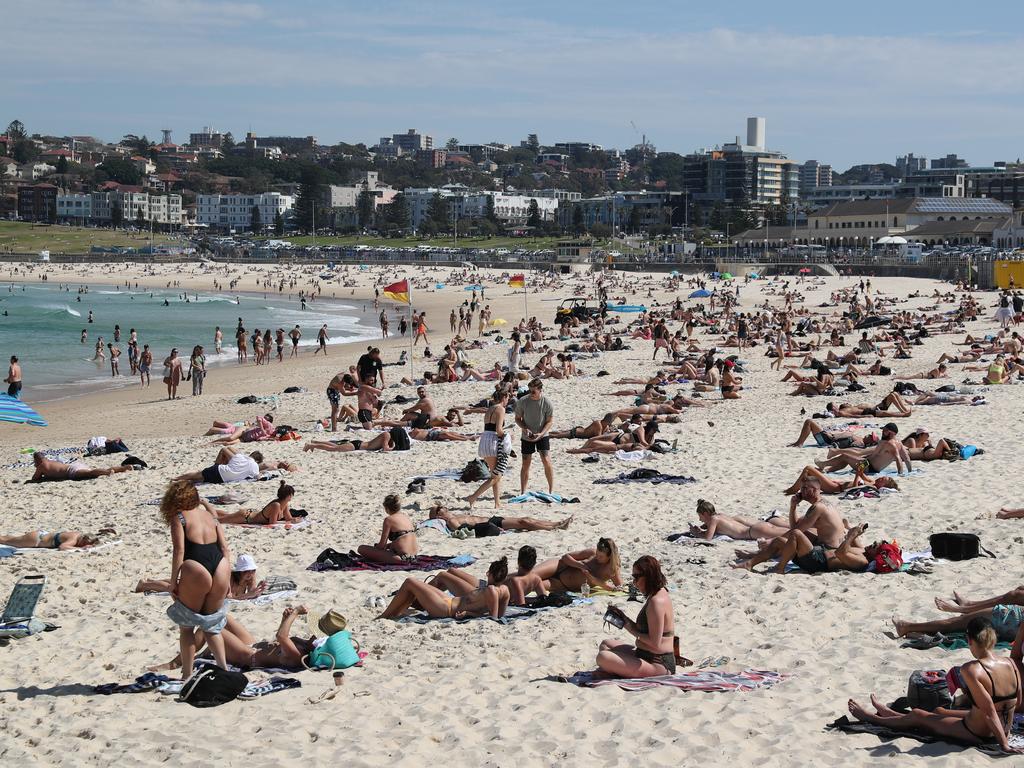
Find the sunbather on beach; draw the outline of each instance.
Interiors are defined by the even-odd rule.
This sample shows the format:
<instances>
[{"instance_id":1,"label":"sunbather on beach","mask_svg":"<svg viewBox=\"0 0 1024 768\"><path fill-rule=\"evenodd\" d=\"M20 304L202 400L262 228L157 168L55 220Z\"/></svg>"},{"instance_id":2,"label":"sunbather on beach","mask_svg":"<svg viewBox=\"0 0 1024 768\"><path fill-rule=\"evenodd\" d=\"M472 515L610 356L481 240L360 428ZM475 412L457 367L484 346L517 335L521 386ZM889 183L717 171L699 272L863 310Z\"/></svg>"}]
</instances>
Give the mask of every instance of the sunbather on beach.
<instances>
[{"instance_id":1,"label":"sunbather on beach","mask_svg":"<svg viewBox=\"0 0 1024 768\"><path fill-rule=\"evenodd\" d=\"M115 534L114 529L102 529L98 534L85 534L78 531L68 531L50 532L44 529L13 535L0 535L0 545L18 548L30 548L53 549L64 551L79 548L89 548L99 543L103 534Z\"/></svg>"},{"instance_id":2,"label":"sunbather on beach","mask_svg":"<svg viewBox=\"0 0 1024 768\"><path fill-rule=\"evenodd\" d=\"M846 403L842 403L837 406L833 403L826 404L826 410L838 417L847 418L877 417L882 418L904 418L912 415L912 408L899 393L893 391L888 394L875 406L862 404L858 405Z\"/></svg>"},{"instance_id":3,"label":"sunbather on beach","mask_svg":"<svg viewBox=\"0 0 1024 768\"><path fill-rule=\"evenodd\" d=\"M907 380L916 379L931 379L948 378L947 367L943 362L940 362L936 368L914 374L902 376L901 379Z\"/></svg>"},{"instance_id":4,"label":"sunbather on beach","mask_svg":"<svg viewBox=\"0 0 1024 768\"><path fill-rule=\"evenodd\" d=\"M250 481L257 479L261 472L276 470L298 471L298 466L286 461L266 460L261 452L257 451L247 454L229 446L225 446L220 449L213 465L200 470L183 474L175 479L196 483L210 483L214 484Z\"/></svg>"},{"instance_id":5,"label":"sunbather on beach","mask_svg":"<svg viewBox=\"0 0 1024 768\"><path fill-rule=\"evenodd\" d=\"M983 600L954 602L960 597L954 593L954 600L935 599L936 606L941 610L960 614L948 618L917 622L906 621L893 616L892 621L896 633L900 638L912 635L963 632L972 619L983 618L991 623L1000 641L1011 642L1016 638L1024 623L1024 590L1018 588L1007 593Z\"/></svg>"},{"instance_id":6,"label":"sunbather on beach","mask_svg":"<svg viewBox=\"0 0 1024 768\"><path fill-rule=\"evenodd\" d=\"M68 464L48 459L40 452L33 453L34 473L27 483L37 483L69 480L76 481L88 480L132 471L137 465L125 465L106 468L90 468L82 461L78 459Z\"/></svg>"},{"instance_id":7,"label":"sunbather on beach","mask_svg":"<svg viewBox=\"0 0 1024 768\"><path fill-rule=\"evenodd\" d=\"M276 430L273 424L273 415L269 413L258 417L253 424L246 424L241 427L233 428L228 432L220 432L222 436L214 440L212 444L232 445L241 442L253 442L270 440L275 436ZM223 424L225 422L214 421L214 427L207 434L213 433L219 424Z\"/></svg>"},{"instance_id":8,"label":"sunbather on beach","mask_svg":"<svg viewBox=\"0 0 1024 768\"><path fill-rule=\"evenodd\" d=\"M462 514L455 514L449 511L446 506L438 504L430 508L429 519L439 519L444 521L451 532L460 528L467 528L486 523L491 523L507 531L540 531L563 530L567 529L573 520L572 516L559 521L547 521L529 517L494 516L490 517Z\"/></svg>"},{"instance_id":9,"label":"sunbather on beach","mask_svg":"<svg viewBox=\"0 0 1024 768\"><path fill-rule=\"evenodd\" d=\"M902 474L905 463L907 472L913 470L908 449L896 439L898 428L895 424L890 422L882 428L881 437L877 445L867 449L847 449L829 450L828 460L815 462L818 468L826 472L834 472L848 467L855 468L859 466L867 474L880 472L895 461L898 474Z\"/></svg>"},{"instance_id":10,"label":"sunbather on beach","mask_svg":"<svg viewBox=\"0 0 1024 768\"><path fill-rule=\"evenodd\" d=\"M217 518L223 524L268 525L273 525L278 522L293 523L297 521L290 512L290 504L294 497L295 489L282 480L279 485L276 498L267 504L260 510L242 509L232 512L226 512L219 510L214 511ZM203 504L210 507L205 501L199 500Z\"/></svg>"},{"instance_id":11,"label":"sunbather on beach","mask_svg":"<svg viewBox=\"0 0 1024 768\"><path fill-rule=\"evenodd\" d=\"M888 488L899 490L897 482L894 478L882 476L873 479L866 476L861 464L857 464L854 468L855 476L850 479L835 479L830 477L816 467L808 465L804 467L794 484L784 490L783 494L787 495L798 494L803 484L809 477L816 480L823 494L832 495L843 493L853 488L863 487L876 488Z\"/></svg>"},{"instance_id":12,"label":"sunbather on beach","mask_svg":"<svg viewBox=\"0 0 1024 768\"><path fill-rule=\"evenodd\" d=\"M537 562L537 553L534 547L525 545L519 549L517 556L517 572L509 576L505 583L508 587L510 592L510 604L518 606L525 605L527 595L534 594L544 598L547 594L543 581L534 570Z\"/></svg>"},{"instance_id":13,"label":"sunbather on beach","mask_svg":"<svg viewBox=\"0 0 1024 768\"><path fill-rule=\"evenodd\" d=\"M433 618L467 618L488 615L495 619L503 616L509 604L510 598L509 588L503 583L507 575L507 559L504 559L504 573L500 572L502 560L492 563L488 570L488 584L484 586L478 586L464 595L451 596L441 589L413 577L407 578L395 594L391 602L376 619L398 619L416 605Z\"/></svg>"},{"instance_id":14,"label":"sunbather on beach","mask_svg":"<svg viewBox=\"0 0 1024 768\"><path fill-rule=\"evenodd\" d=\"M425 428L427 429L410 428L408 431L411 438L415 440L430 442L455 442L476 441L477 435L466 435L446 429L438 427Z\"/></svg>"},{"instance_id":15,"label":"sunbather on beach","mask_svg":"<svg viewBox=\"0 0 1024 768\"><path fill-rule=\"evenodd\" d=\"M738 540L753 540L778 537L788 533L789 527L783 524L784 518L778 517L768 521L763 521L731 515L718 514L712 502L701 499L697 502L697 516L702 524L689 526L690 534L693 538L710 541L716 536L726 536Z\"/></svg>"},{"instance_id":16,"label":"sunbather on beach","mask_svg":"<svg viewBox=\"0 0 1024 768\"><path fill-rule=\"evenodd\" d=\"M951 392L924 392L915 399L914 405L935 405L942 406L965 405L973 405L977 403L983 403L985 399L982 395L967 396Z\"/></svg>"},{"instance_id":17,"label":"sunbather on beach","mask_svg":"<svg viewBox=\"0 0 1024 768\"><path fill-rule=\"evenodd\" d=\"M770 558L761 557L770 551L779 560L775 570L779 575L785 573L786 567L790 561L806 572L811 574L828 571L842 570L859 571L865 570L878 551L878 544L874 543L865 547L856 543L868 524L862 524L849 529L841 543L833 549L822 544L814 544L803 531L794 529L777 541L779 546L767 549L754 558L733 565L752 570L755 565Z\"/></svg>"},{"instance_id":18,"label":"sunbather on beach","mask_svg":"<svg viewBox=\"0 0 1024 768\"><path fill-rule=\"evenodd\" d=\"M376 545L360 545L357 550L360 556L375 562L397 564L413 560L419 551L415 525L408 515L401 511L401 500L396 494L390 494L385 497L383 504L385 515L380 538Z\"/></svg>"},{"instance_id":19,"label":"sunbather on beach","mask_svg":"<svg viewBox=\"0 0 1024 768\"><path fill-rule=\"evenodd\" d=\"M828 429L823 427L816 421L812 419L805 419L802 425L800 435L794 443L788 444L792 447L802 447L809 436L813 436L818 447L864 447L870 444L870 433L864 437L849 429Z\"/></svg>"},{"instance_id":20,"label":"sunbather on beach","mask_svg":"<svg viewBox=\"0 0 1024 768\"><path fill-rule=\"evenodd\" d=\"M248 554L240 554L236 559L231 572L228 597L237 600L246 600L255 598L263 594L267 585L266 581L256 582L256 562L253 556ZM136 586L134 593L163 592L171 593L172 588L171 582L166 579L141 579Z\"/></svg>"},{"instance_id":21,"label":"sunbather on beach","mask_svg":"<svg viewBox=\"0 0 1024 768\"><path fill-rule=\"evenodd\" d=\"M596 453L613 454L620 450L626 451L643 450L651 446L659 429L658 423L653 421L642 422L631 422L626 428L607 435L588 439L580 446L565 450L570 454L581 454ZM634 419L640 418L634 415Z\"/></svg>"},{"instance_id":22,"label":"sunbather on beach","mask_svg":"<svg viewBox=\"0 0 1024 768\"><path fill-rule=\"evenodd\" d=\"M951 671L971 708L954 710L943 707L934 711L914 709L909 713L900 713L884 705L872 693L871 702L876 712L870 712L851 698L848 703L849 712L855 719L895 730L913 730L962 744L977 745L995 742L1007 753L1019 753L1023 750L1010 747L1008 741L1015 710L1024 705L1020 673L1012 658L997 656L993 651L998 638L990 620L975 616L965 626L969 649L975 659Z\"/></svg>"},{"instance_id":23,"label":"sunbather on beach","mask_svg":"<svg viewBox=\"0 0 1024 768\"><path fill-rule=\"evenodd\" d=\"M619 589L622 584L618 546L612 539L603 537L598 540L596 548L567 553L560 558L546 560L535 568L537 575L545 581L545 588L550 592L578 592L584 583L611 591Z\"/></svg>"},{"instance_id":24,"label":"sunbather on beach","mask_svg":"<svg viewBox=\"0 0 1024 768\"><path fill-rule=\"evenodd\" d=\"M553 431L549 433L549 437L560 439L585 439L597 437L610 431L612 425L616 419L615 413L606 413L602 419L596 419L586 426L574 426L567 430Z\"/></svg>"},{"instance_id":25,"label":"sunbather on beach","mask_svg":"<svg viewBox=\"0 0 1024 768\"><path fill-rule=\"evenodd\" d=\"M387 452L393 450L393 444L390 433L386 431L369 440L349 439L330 441L309 441L303 447L304 452L319 450L334 452L375 451Z\"/></svg>"},{"instance_id":26,"label":"sunbather on beach","mask_svg":"<svg viewBox=\"0 0 1024 768\"><path fill-rule=\"evenodd\" d=\"M635 645L623 644L612 638L601 641L596 659L597 667L607 676L621 678L641 678L675 673L677 664L676 639L672 601L667 590L667 581L657 559L646 554L632 564L632 581L646 599L635 620L629 619L619 607L609 606L606 612L619 618L624 630L635 637Z\"/></svg>"},{"instance_id":27,"label":"sunbather on beach","mask_svg":"<svg viewBox=\"0 0 1024 768\"><path fill-rule=\"evenodd\" d=\"M486 578L480 579L474 576L464 569L458 568L450 568L433 575L424 581L428 584L449 592L453 595L460 597L465 597L477 590L487 586L503 584L508 576L508 558L504 557L499 560L492 562L489 567Z\"/></svg>"}]
</instances>

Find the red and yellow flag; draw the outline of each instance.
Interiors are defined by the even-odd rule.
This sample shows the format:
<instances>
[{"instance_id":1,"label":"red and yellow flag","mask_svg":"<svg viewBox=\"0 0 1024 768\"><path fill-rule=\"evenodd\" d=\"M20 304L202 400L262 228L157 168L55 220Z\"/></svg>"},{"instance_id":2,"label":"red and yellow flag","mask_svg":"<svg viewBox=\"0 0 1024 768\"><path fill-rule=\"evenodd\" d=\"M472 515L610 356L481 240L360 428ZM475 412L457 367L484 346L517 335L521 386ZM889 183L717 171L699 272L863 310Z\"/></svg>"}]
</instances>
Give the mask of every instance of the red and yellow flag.
<instances>
[{"instance_id":1,"label":"red and yellow flag","mask_svg":"<svg viewBox=\"0 0 1024 768\"><path fill-rule=\"evenodd\" d=\"M388 298L394 301L407 304L410 304L409 284L407 279L403 280L387 286L383 288L383 295Z\"/></svg>"},{"instance_id":2,"label":"red and yellow flag","mask_svg":"<svg viewBox=\"0 0 1024 768\"><path fill-rule=\"evenodd\" d=\"M508 285L513 288L525 288L525 279L524 274L518 274L511 276Z\"/></svg>"}]
</instances>

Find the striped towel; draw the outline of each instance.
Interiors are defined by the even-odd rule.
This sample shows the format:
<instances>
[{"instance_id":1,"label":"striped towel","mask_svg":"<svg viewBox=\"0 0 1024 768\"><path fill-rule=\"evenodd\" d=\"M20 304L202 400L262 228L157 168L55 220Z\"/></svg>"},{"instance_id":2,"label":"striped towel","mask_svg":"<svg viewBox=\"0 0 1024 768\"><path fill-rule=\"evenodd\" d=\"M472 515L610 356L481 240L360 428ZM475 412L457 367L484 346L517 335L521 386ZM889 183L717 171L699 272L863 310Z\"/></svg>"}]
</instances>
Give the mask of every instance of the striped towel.
<instances>
[{"instance_id":1,"label":"striped towel","mask_svg":"<svg viewBox=\"0 0 1024 768\"><path fill-rule=\"evenodd\" d=\"M715 670L704 670L684 672L668 675L634 679L594 679L594 671L581 671L567 677L555 678L560 682L566 682L582 687L596 687L608 685L614 685L628 691L646 690L659 687L670 687L685 691L711 692L746 691L769 688L787 679L789 675L777 672L748 669L739 672L727 672Z\"/></svg>"}]
</instances>

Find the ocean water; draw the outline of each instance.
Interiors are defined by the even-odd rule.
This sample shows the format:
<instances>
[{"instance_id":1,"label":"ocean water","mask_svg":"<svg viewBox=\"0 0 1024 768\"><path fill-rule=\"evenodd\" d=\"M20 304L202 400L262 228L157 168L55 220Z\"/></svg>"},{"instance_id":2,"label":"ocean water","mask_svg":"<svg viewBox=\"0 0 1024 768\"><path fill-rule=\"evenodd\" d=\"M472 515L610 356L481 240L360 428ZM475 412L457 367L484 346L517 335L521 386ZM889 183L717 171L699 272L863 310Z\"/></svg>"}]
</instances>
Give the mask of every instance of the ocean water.
<instances>
[{"instance_id":1,"label":"ocean water","mask_svg":"<svg viewBox=\"0 0 1024 768\"><path fill-rule=\"evenodd\" d=\"M305 312L297 299L271 293L264 294L188 293L187 297L179 290L137 290L99 285L85 286L89 291L80 295L76 284L66 290L54 284L7 284L0 286L0 361L5 372L10 355L17 355L22 366L26 400L45 401L100 388L138 384L138 379L130 376L127 347L131 327L137 330L140 351L148 343L154 356L153 379L159 379L162 362L172 348L177 348L185 366L194 344L204 344L208 365L236 361L235 332L239 316L250 337L255 328L288 331L297 323L304 334L299 346L314 346L320 325L327 323L332 344L377 338L379 332L375 313L361 303L319 299L308 303ZM113 342L121 348L120 377L111 377L106 343ZM223 333L222 355L214 355L214 331L219 325ZM95 342L102 335L106 360L95 360ZM121 325L120 343L114 342L114 325ZM82 329L88 330L86 343L81 342ZM91 310L94 322L87 322Z\"/></svg>"}]
</instances>

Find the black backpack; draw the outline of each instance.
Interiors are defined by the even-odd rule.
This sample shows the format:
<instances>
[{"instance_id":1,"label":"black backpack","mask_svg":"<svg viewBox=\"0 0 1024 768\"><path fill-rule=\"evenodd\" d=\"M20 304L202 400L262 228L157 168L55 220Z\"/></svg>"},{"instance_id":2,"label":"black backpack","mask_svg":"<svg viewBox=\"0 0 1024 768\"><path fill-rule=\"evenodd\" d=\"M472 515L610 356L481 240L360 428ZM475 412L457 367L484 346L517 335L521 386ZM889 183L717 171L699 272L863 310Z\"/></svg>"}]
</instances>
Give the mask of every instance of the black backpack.
<instances>
[{"instance_id":1,"label":"black backpack","mask_svg":"<svg viewBox=\"0 0 1024 768\"><path fill-rule=\"evenodd\" d=\"M411 442L408 434L403 427L394 426L389 431L393 445L393 450L404 451L411 449Z\"/></svg>"},{"instance_id":2,"label":"black backpack","mask_svg":"<svg viewBox=\"0 0 1024 768\"><path fill-rule=\"evenodd\" d=\"M479 459L474 459L467 463L460 476L459 480L464 483L477 482L481 482L490 477L490 471L486 463Z\"/></svg>"},{"instance_id":3,"label":"black backpack","mask_svg":"<svg viewBox=\"0 0 1024 768\"><path fill-rule=\"evenodd\" d=\"M318 555L315 562L316 570L341 570L357 566L359 563L358 559L349 554L339 552L332 548L327 548Z\"/></svg>"},{"instance_id":4,"label":"black backpack","mask_svg":"<svg viewBox=\"0 0 1024 768\"><path fill-rule=\"evenodd\" d=\"M245 689L249 681L243 673L229 671L216 666L207 666L194 673L181 689L179 700L196 707L209 707L218 706L233 700Z\"/></svg>"},{"instance_id":5,"label":"black backpack","mask_svg":"<svg viewBox=\"0 0 1024 768\"><path fill-rule=\"evenodd\" d=\"M975 534L965 533L945 532L931 535L929 541L933 557L957 561L977 558L982 552L990 557L996 557L980 545L980 538Z\"/></svg>"}]
</instances>

